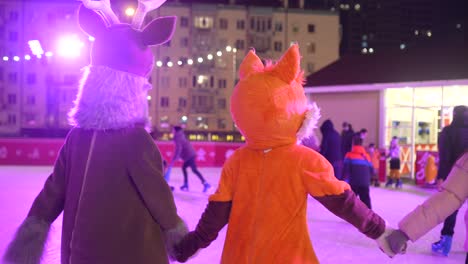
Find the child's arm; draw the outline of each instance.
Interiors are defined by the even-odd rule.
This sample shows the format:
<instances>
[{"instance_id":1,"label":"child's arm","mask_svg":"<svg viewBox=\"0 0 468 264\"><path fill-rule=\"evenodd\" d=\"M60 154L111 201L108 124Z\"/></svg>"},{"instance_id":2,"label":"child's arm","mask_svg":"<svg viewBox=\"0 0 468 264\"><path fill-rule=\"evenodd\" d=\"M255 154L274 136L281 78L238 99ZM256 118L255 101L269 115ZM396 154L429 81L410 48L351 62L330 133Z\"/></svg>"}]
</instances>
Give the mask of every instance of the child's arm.
<instances>
[{"instance_id":1,"label":"child's arm","mask_svg":"<svg viewBox=\"0 0 468 264\"><path fill-rule=\"evenodd\" d=\"M195 254L199 249L208 247L217 237L219 232L228 222L232 204L232 202L220 202L210 201L200 219L195 230L187 234L182 240L182 241L175 246L176 256L176 260L180 262L186 262L188 258Z\"/></svg>"},{"instance_id":2,"label":"child's arm","mask_svg":"<svg viewBox=\"0 0 468 264\"><path fill-rule=\"evenodd\" d=\"M303 160L301 166L303 170L302 178L306 191L334 214L348 222L354 226L361 232L370 238L375 239L381 249L389 256L394 256L384 238L393 230L386 227L385 221L377 214L371 210L361 201L356 196L347 183L336 179L333 174L333 169L329 162L321 156L316 156L308 157Z\"/></svg>"},{"instance_id":3,"label":"child's arm","mask_svg":"<svg viewBox=\"0 0 468 264\"><path fill-rule=\"evenodd\" d=\"M237 172L236 168L237 158L236 152L227 159L223 167L221 177L216 192L210 196L208 204L197 225L196 229L188 234L184 238L175 248L177 261L184 262L201 248L205 248L210 245L210 243L216 239L220 230L228 223L232 205L233 195L233 179Z\"/></svg>"}]
</instances>

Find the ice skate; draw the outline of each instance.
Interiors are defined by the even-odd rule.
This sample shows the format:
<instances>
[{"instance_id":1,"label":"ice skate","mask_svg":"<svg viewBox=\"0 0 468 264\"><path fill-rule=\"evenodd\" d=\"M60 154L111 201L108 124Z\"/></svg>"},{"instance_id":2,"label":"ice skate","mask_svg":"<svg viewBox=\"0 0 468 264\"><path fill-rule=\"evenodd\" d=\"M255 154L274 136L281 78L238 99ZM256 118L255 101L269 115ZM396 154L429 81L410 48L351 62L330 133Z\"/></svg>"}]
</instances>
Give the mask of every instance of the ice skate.
<instances>
[{"instance_id":1,"label":"ice skate","mask_svg":"<svg viewBox=\"0 0 468 264\"><path fill-rule=\"evenodd\" d=\"M209 183L206 182L202 184L204 185L203 191L204 193L207 192L208 189L212 187L211 186Z\"/></svg>"},{"instance_id":2,"label":"ice skate","mask_svg":"<svg viewBox=\"0 0 468 264\"><path fill-rule=\"evenodd\" d=\"M393 181L394 180L390 179L386 182L385 187L388 187L392 185L393 183Z\"/></svg>"},{"instance_id":3,"label":"ice skate","mask_svg":"<svg viewBox=\"0 0 468 264\"><path fill-rule=\"evenodd\" d=\"M432 244L432 252L436 254L440 254L446 256L448 256L449 251L450 253L452 242L452 236L444 235L442 235L440 240L439 241Z\"/></svg>"},{"instance_id":4,"label":"ice skate","mask_svg":"<svg viewBox=\"0 0 468 264\"><path fill-rule=\"evenodd\" d=\"M180 190L183 191L189 191L189 189L188 185L184 184L185 185L180 186Z\"/></svg>"},{"instance_id":5,"label":"ice skate","mask_svg":"<svg viewBox=\"0 0 468 264\"><path fill-rule=\"evenodd\" d=\"M399 189L397 188L402 188L402 180L400 179L398 179L395 185L395 188Z\"/></svg>"}]
</instances>

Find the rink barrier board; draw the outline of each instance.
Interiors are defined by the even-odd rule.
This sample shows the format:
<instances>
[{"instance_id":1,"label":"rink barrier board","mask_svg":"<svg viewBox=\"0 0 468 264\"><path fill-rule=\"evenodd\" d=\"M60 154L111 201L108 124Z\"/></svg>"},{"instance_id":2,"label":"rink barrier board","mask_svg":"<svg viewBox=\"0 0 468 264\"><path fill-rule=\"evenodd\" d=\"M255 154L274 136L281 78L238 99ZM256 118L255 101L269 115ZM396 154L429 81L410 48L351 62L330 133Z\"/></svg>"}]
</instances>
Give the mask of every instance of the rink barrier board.
<instances>
[{"instance_id":1,"label":"rink barrier board","mask_svg":"<svg viewBox=\"0 0 468 264\"><path fill-rule=\"evenodd\" d=\"M58 153L65 140L63 139L0 139L0 165L39 165L50 166L54 164ZM242 143L210 142L191 142L197 154L197 165L201 167L219 167L223 165L225 160L238 148L244 144ZM174 143L165 141L155 141L164 159L169 162L173 156L174 150ZM178 160L174 166L181 166L182 162Z\"/></svg>"}]
</instances>

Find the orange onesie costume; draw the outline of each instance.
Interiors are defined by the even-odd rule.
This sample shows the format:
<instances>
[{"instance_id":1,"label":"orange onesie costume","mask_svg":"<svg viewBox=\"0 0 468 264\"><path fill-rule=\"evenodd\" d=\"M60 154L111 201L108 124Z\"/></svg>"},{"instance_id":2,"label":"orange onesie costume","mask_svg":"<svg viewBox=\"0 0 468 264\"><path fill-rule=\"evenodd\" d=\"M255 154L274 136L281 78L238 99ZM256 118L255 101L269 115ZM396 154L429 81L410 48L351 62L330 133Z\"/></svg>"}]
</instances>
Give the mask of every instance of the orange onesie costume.
<instances>
[{"instance_id":1,"label":"orange onesie costume","mask_svg":"<svg viewBox=\"0 0 468 264\"><path fill-rule=\"evenodd\" d=\"M306 217L307 195L310 194L335 214L357 227L361 232L374 239L381 237L385 230L385 221L379 216L365 206L354 194L347 183L336 179L331 165L326 159L313 150L297 143L299 134L306 136L303 129L310 130L315 126L318 108L309 106L303 89L299 49L298 45L292 45L277 63L264 66L253 50L248 53L239 68L240 79L231 97L231 113L236 124L246 139L246 144L235 151L224 164L217 191L209 197L209 202L195 230L191 232L176 246L177 260L184 262L198 250L207 246L216 238L219 231L228 223L228 228L221 263L256 263L319 263L310 241Z\"/></svg>"}]
</instances>

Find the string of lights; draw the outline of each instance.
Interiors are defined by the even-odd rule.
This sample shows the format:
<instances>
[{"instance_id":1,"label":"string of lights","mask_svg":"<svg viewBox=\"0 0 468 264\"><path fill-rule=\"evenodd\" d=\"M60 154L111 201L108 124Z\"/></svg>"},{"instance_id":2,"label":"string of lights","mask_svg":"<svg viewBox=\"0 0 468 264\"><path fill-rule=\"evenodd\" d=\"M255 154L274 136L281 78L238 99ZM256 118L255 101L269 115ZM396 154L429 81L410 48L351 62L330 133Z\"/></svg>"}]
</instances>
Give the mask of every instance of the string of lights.
<instances>
[{"instance_id":1,"label":"string of lights","mask_svg":"<svg viewBox=\"0 0 468 264\"><path fill-rule=\"evenodd\" d=\"M80 56L80 51L84 44L80 41L76 35L68 35L70 36L65 36L59 39L59 43L57 53L50 51L45 52L38 40L33 40L27 41L31 51L31 54L8 56L6 55L2 56L2 62L11 62L30 61L34 59L39 60L44 59L49 59L56 55L70 59ZM177 65L178 66L200 64L204 63L206 61L211 61L216 57L220 57L226 54L232 54L237 52L237 49L229 45L222 50L217 50L216 52L205 54L207 55L201 56L191 57L183 59L171 59L169 56L164 63L161 59L156 60L156 67L166 67L171 68ZM91 36L88 41L95 41Z\"/></svg>"}]
</instances>

